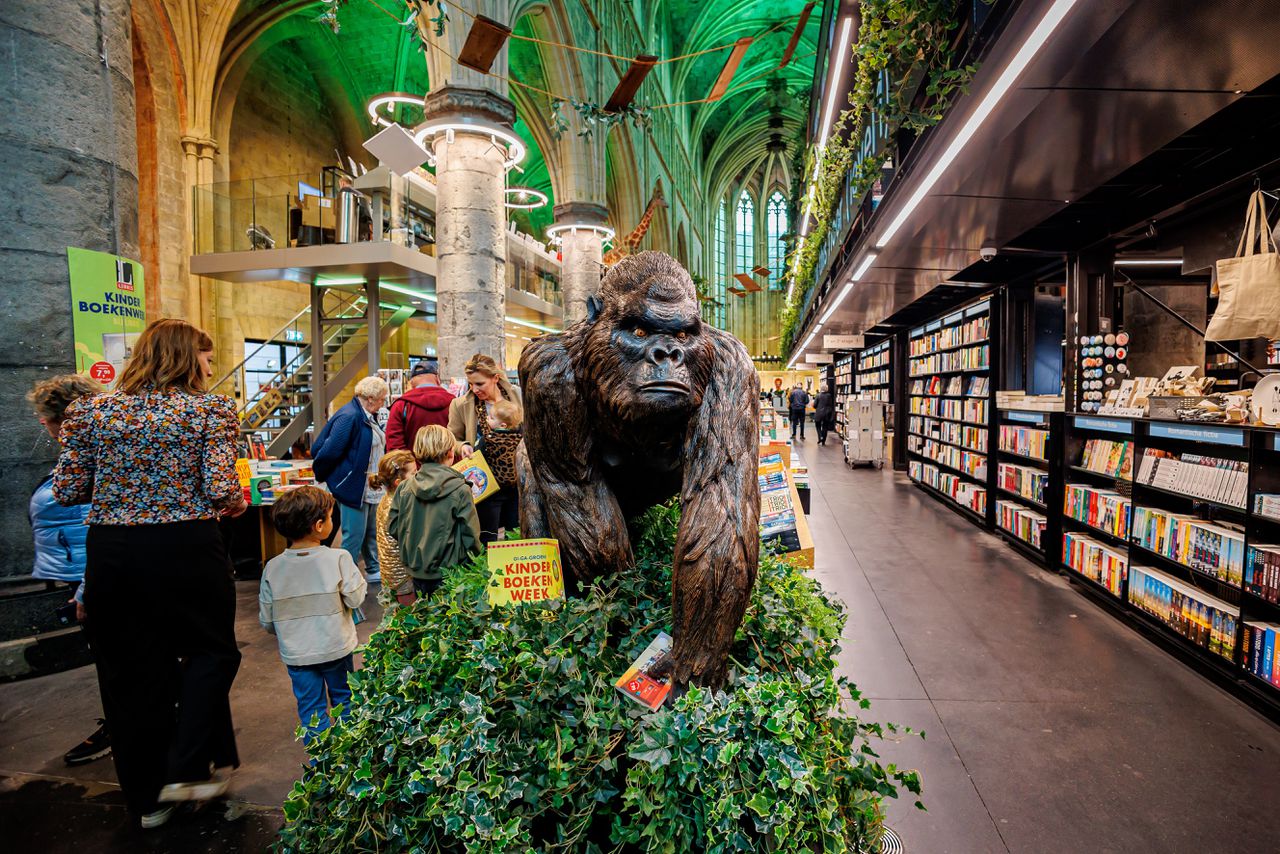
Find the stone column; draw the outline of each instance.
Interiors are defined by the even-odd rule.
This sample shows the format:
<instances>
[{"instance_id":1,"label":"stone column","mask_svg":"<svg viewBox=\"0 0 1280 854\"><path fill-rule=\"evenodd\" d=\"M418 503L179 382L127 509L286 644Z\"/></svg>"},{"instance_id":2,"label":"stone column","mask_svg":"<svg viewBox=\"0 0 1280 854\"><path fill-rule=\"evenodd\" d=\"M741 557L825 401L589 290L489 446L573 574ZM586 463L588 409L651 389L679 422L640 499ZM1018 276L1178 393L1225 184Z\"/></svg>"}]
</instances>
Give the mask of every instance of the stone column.
<instances>
[{"instance_id":1,"label":"stone column","mask_svg":"<svg viewBox=\"0 0 1280 854\"><path fill-rule=\"evenodd\" d=\"M0 101L8 107L0 140L0 170L5 176L0 195L6 225L0 232L0 314L6 319L5 334L0 340L0 404L9 416L0 454L0 575L28 575L33 554L26 506L32 490L53 465L57 446L36 421L23 397L36 381L74 369L66 247L73 246L139 258L136 131L129 0L101 0L96 4L51 0L38 3L0 2L0 40L14 65L0 80ZM146 270L146 282L150 286L156 271Z\"/></svg>"},{"instance_id":2,"label":"stone column","mask_svg":"<svg viewBox=\"0 0 1280 854\"><path fill-rule=\"evenodd\" d=\"M506 279L506 243L504 206L506 147L480 128L440 132L433 141L436 170L437 196L436 226L438 354L443 378L463 377L465 363L474 353L483 353L503 362ZM511 102L486 90L445 87L426 96L425 122L460 124L479 121L511 131L516 112Z\"/></svg>"},{"instance_id":3,"label":"stone column","mask_svg":"<svg viewBox=\"0 0 1280 854\"><path fill-rule=\"evenodd\" d=\"M562 263L561 286L565 327L585 318L587 298L599 292L602 271L602 228L606 224L607 210L600 204L571 202L554 207L555 227L569 229L560 232Z\"/></svg>"}]
</instances>

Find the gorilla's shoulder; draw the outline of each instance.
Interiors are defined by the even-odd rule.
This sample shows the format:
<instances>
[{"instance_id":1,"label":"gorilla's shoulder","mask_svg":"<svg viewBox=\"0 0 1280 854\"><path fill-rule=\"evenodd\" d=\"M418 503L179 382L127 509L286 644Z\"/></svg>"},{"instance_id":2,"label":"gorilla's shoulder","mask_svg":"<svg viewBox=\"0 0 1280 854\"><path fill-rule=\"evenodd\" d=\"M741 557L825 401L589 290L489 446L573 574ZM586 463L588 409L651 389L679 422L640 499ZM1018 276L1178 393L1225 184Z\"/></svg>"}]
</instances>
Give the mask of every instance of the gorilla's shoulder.
<instances>
[{"instance_id":1,"label":"gorilla's shoulder","mask_svg":"<svg viewBox=\"0 0 1280 854\"><path fill-rule=\"evenodd\" d=\"M569 349L566 345L566 337L564 333L546 335L533 339L523 350L520 358L518 370L522 386L526 389L558 384L566 380L572 380L572 364Z\"/></svg>"}]
</instances>

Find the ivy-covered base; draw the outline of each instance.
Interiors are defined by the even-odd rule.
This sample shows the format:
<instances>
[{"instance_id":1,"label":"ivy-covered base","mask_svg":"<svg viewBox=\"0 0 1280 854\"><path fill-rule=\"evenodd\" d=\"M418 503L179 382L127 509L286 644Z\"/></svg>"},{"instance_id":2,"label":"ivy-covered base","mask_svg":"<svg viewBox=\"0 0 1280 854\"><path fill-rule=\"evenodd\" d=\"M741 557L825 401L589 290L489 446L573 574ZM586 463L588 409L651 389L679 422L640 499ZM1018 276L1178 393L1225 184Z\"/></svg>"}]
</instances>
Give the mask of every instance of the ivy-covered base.
<instances>
[{"instance_id":1,"label":"ivy-covered base","mask_svg":"<svg viewBox=\"0 0 1280 854\"><path fill-rule=\"evenodd\" d=\"M734 650L734 673L724 694L694 689L650 714L615 691L614 682L659 630L670 630L670 560L679 510L659 507L636 530L638 566L569 601L491 609L484 598L487 575L482 560L450 573L437 596L393 614L364 650L364 668L352 677L353 699L348 721L318 736L311 749L316 761L286 800L280 849L287 852L629 852L859 852L871 850L880 830L882 798L921 791L917 773L881 764L872 745L885 731L847 711L868 706L851 684L833 676L844 614L804 573L773 557L763 557L756 589Z\"/></svg>"}]
</instances>

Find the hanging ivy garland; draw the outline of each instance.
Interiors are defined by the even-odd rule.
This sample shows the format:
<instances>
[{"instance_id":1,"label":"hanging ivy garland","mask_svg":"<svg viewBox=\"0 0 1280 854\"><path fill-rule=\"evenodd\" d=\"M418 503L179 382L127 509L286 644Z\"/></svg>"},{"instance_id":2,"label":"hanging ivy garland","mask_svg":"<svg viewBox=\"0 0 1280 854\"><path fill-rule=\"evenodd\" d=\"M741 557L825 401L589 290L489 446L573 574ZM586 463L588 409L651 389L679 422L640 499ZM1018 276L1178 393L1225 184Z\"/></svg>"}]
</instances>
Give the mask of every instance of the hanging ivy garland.
<instances>
[{"instance_id":1,"label":"hanging ivy garland","mask_svg":"<svg viewBox=\"0 0 1280 854\"><path fill-rule=\"evenodd\" d=\"M551 102L550 119L554 136L558 139L571 129L563 107L567 104L580 116L581 128L576 135L589 139L597 130L603 130L606 135L613 126L629 124L639 130L645 130L650 127L652 120L651 110L647 107L632 103L616 111L606 111L600 106L590 102L571 99L554 98Z\"/></svg>"},{"instance_id":2,"label":"hanging ivy garland","mask_svg":"<svg viewBox=\"0 0 1280 854\"><path fill-rule=\"evenodd\" d=\"M919 132L939 122L955 97L965 91L978 66L972 64L953 68L955 53L953 34L959 23L952 0L864 0L860 3L861 25L852 50L855 73L848 106L834 123L821 158L811 197L806 201L802 195L805 185L801 183L792 204L798 212L808 203L813 226L789 258L794 283L781 318L782 351L790 352L795 341L801 308L815 282L816 268L846 176L853 186L853 197L860 200L876 181L892 151L888 145L866 158L860 156L861 145L873 118L884 125L888 139L904 128ZM811 174L819 152L811 149L805 157L803 175ZM882 76L887 79L887 96L876 92Z\"/></svg>"}]
</instances>

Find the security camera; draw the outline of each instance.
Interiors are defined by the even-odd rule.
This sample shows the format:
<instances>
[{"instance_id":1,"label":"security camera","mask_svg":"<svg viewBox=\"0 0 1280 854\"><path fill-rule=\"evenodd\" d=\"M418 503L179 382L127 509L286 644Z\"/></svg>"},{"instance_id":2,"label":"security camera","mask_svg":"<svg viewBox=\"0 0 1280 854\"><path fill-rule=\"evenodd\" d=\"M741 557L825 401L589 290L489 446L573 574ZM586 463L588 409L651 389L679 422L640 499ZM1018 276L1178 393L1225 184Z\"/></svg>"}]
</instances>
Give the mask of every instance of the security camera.
<instances>
[{"instance_id":1,"label":"security camera","mask_svg":"<svg viewBox=\"0 0 1280 854\"><path fill-rule=\"evenodd\" d=\"M980 248L980 256L983 261L989 261L995 258L998 253L998 249L995 245L985 244Z\"/></svg>"}]
</instances>

